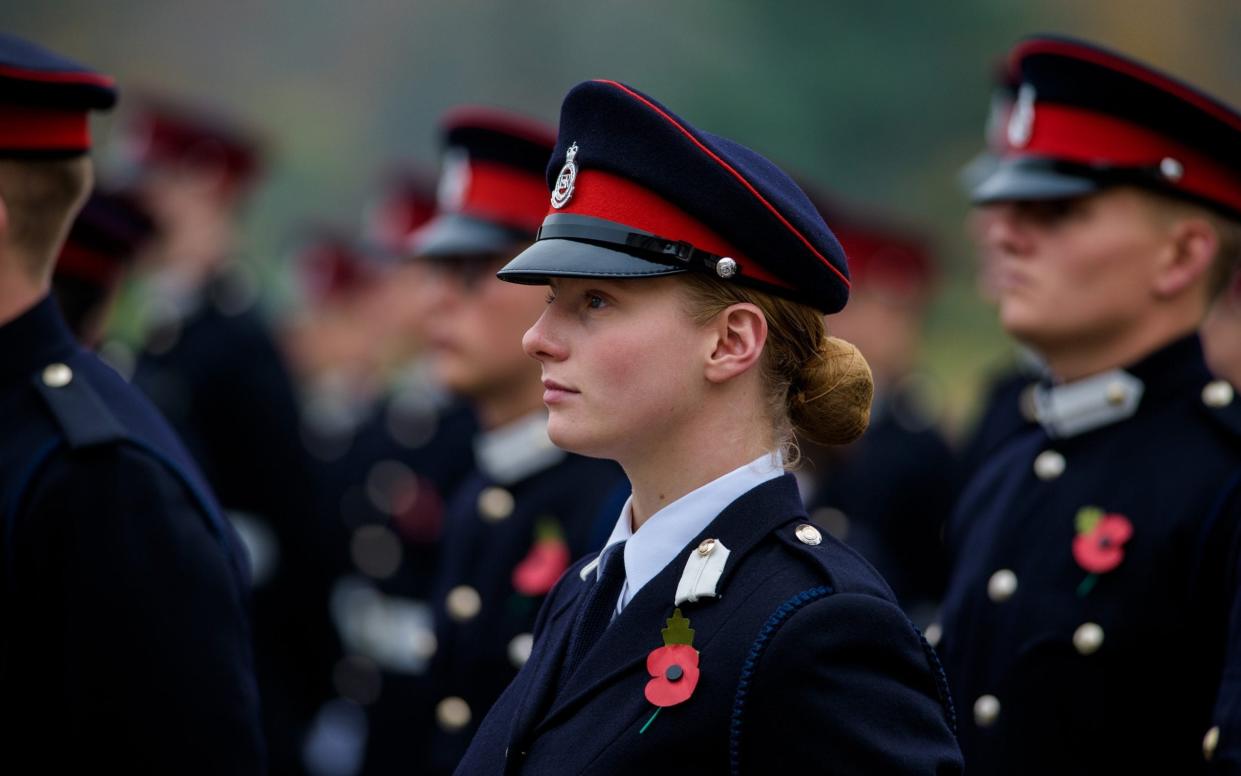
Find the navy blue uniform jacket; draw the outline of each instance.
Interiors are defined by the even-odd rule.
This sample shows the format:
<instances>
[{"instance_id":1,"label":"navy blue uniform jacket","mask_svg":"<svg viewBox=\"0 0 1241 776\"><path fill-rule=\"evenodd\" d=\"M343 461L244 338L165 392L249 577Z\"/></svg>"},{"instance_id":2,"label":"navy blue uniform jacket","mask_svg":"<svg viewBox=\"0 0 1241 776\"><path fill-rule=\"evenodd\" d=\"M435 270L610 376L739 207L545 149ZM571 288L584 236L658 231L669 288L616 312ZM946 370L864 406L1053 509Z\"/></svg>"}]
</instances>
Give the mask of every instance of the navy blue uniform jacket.
<instances>
[{"instance_id":1,"label":"navy blue uniform jacket","mask_svg":"<svg viewBox=\"0 0 1241 776\"><path fill-rule=\"evenodd\" d=\"M1145 389L1132 416L1073 436L1050 436L1040 425L1031 425L1000 444L965 493L950 523L949 542L954 554L954 571L945 603L941 656L961 713L961 742L972 774L1206 773L1212 767L1238 773L1241 727L1224 719L1241 692L1241 631L1228 636L1229 615L1239 590L1238 543L1241 539L1241 403L1210 398L1231 392L1207 372L1198 339L1191 335L1156 352L1125 371L1141 380ZM1091 513L1123 517L1133 526L1118 565L1089 581L1072 548ZM1204 758L1203 739L1214 724L1223 726L1212 761ZM1226 672L1235 678L1224 694L1218 692Z\"/></svg>"},{"instance_id":2,"label":"navy blue uniform jacket","mask_svg":"<svg viewBox=\"0 0 1241 776\"><path fill-rule=\"evenodd\" d=\"M630 602L589 652L558 694L557 675L577 608L596 576L579 577L582 561L565 574L540 611L532 657L486 717L457 774L774 774L958 774L963 769L944 680L933 652L897 606L887 586L865 560L826 534L816 547L802 543L794 534L807 521L793 476L787 475L752 489L729 506ZM695 632L694 647L700 651L700 680L690 699L666 709L641 733L655 708L644 698L647 654L663 645L661 631L674 609L675 590L688 555L707 537L716 538L731 550L715 597L680 606Z\"/></svg>"},{"instance_id":3,"label":"navy blue uniform jacket","mask_svg":"<svg viewBox=\"0 0 1241 776\"><path fill-rule=\"evenodd\" d=\"M0 586L0 707L3 711L0 757L38 772L84 772L120 767L125 773L250 774L263 772L263 750L246 611L247 584L240 547L189 457L158 413L111 369L75 344L50 297L0 329L0 516L3 520Z\"/></svg>"}]
</instances>

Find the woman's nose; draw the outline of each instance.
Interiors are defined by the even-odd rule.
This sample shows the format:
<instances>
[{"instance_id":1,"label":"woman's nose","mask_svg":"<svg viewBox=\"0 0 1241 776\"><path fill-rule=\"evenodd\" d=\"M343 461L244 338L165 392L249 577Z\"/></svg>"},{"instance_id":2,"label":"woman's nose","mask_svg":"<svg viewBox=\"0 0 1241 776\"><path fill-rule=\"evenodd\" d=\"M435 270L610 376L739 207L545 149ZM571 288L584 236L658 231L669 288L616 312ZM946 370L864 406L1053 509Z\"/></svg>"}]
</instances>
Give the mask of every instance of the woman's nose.
<instances>
[{"instance_id":1,"label":"woman's nose","mask_svg":"<svg viewBox=\"0 0 1241 776\"><path fill-rule=\"evenodd\" d=\"M541 362L547 360L563 360L565 353L565 349L555 337L554 314L550 305L525 333L522 339L523 348L526 354Z\"/></svg>"}]
</instances>

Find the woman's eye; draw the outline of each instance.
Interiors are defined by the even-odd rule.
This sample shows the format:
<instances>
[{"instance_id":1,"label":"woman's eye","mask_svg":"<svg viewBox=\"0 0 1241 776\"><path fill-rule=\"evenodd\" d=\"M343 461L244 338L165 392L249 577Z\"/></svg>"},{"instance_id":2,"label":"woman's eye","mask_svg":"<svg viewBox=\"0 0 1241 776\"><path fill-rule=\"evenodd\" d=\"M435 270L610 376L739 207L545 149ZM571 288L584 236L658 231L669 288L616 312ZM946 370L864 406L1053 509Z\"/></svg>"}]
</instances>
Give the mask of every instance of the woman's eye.
<instances>
[{"instance_id":1,"label":"woman's eye","mask_svg":"<svg viewBox=\"0 0 1241 776\"><path fill-rule=\"evenodd\" d=\"M605 301L601 296L594 294L587 294L587 304L590 309L599 309L606 305Z\"/></svg>"}]
</instances>

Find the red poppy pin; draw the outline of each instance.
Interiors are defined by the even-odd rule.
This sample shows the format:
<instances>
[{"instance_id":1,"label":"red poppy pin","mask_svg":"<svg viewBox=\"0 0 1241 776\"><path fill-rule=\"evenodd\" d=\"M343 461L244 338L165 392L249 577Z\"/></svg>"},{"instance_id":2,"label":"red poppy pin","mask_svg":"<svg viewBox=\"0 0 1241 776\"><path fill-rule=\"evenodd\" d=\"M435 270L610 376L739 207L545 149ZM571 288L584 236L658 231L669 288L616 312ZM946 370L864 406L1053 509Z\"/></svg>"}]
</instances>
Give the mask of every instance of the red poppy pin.
<instances>
[{"instance_id":1,"label":"red poppy pin","mask_svg":"<svg viewBox=\"0 0 1241 776\"><path fill-rule=\"evenodd\" d=\"M690 626L690 621L682 616L681 610L676 608L672 617L666 620L667 627L661 630L665 646L650 651L647 660L647 671L652 678L645 686L645 698L658 708L638 732L643 734L662 708L679 704L690 698L699 680L699 652L692 646L695 631Z\"/></svg>"},{"instance_id":2,"label":"red poppy pin","mask_svg":"<svg viewBox=\"0 0 1241 776\"><path fill-rule=\"evenodd\" d=\"M1089 573L1078 587L1078 595L1083 597L1089 593L1096 583L1100 574L1110 572L1120 564L1124 557L1124 545L1133 535L1133 525L1127 517L1116 513L1105 513L1101 508L1090 506L1079 509L1076 518L1077 534L1073 541L1072 552L1077 564Z\"/></svg>"},{"instance_id":3,"label":"red poppy pin","mask_svg":"<svg viewBox=\"0 0 1241 776\"><path fill-rule=\"evenodd\" d=\"M512 575L513 588L521 595L532 597L544 596L552 588L571 562L571 554L559 523L550 518L543 518L536 524L535 541L526 557L514 568Z\"/></svg>"}]
</instances>

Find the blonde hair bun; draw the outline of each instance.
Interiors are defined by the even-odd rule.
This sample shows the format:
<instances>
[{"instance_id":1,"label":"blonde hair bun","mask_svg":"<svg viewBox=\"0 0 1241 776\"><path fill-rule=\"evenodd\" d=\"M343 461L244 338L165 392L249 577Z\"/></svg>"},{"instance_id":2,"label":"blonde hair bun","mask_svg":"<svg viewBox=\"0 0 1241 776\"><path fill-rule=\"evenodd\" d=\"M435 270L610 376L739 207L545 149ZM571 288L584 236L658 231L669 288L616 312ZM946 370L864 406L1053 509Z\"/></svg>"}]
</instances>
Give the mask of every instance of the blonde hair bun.
<instances>
[{"instance_id":1,"label":"blonde hair bun","mask_svg":"<svg viewBox=\"0 0 1241 776\"><path fill-rule=\"evenodd\" d=\"M817 354L804 363L799 374L790 386L789 405L790 420L797 431L809 440L826 445L843 445L854 441L862 435L869 423L874 388L871 371L864 357L855 345L843 339L827 336L822 341Z\"/></svg>"}]
</instances>

